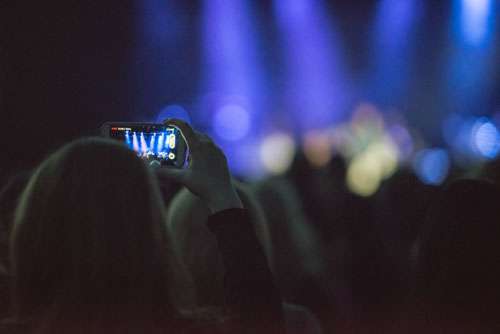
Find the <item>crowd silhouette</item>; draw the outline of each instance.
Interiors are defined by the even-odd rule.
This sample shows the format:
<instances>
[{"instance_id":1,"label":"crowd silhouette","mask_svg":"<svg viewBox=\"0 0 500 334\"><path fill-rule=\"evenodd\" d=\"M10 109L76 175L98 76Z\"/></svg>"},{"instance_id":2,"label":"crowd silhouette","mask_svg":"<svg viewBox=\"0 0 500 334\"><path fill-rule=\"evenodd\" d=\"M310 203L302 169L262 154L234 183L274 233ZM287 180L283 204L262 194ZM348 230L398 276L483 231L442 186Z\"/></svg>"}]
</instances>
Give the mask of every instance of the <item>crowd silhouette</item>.
<instances>
[{"instance_id":1,"label":"crowd silhouette","mask_svg":"<svg viewBox=\"0 0 500 334\"><path fill-rule=\"evenodd\" d=\"M181 120L168 120L183 130L191 149L190 164L186 169L151 168L132 151L117 141L89 137L70 142L52 153L33 170L20 172L12 176L0 193L1 230L0 288L2 321L0 328L5 333L196 333L256 332L269 333L391 333L492 332L497 328L500 294L498 260L500 256L500 192L494 176L496 161L487 166L481 178L450 180L442 187L425 185L409 170L401 169L385 182L375 195L365 199L352 194L345 185L345 162L336 155L328 165L320 168L310 165L305 157L298 154L289 173L253 182L238 181L230 175L224 154L209 137L195 131Z\"/></svg>"},{"instance_id":2,"label":"crowd silhouette","mask_svg":"<svg viewBox=\"0 0 500 334\"><path fill-rule=\"evenodd\" d=\"M203 132L219 109L218 94L224 103L233 101L232 87L227 91L197 90L207 66L199 20L204 10L197 2L179 1L171 8L160 1L85 2L63 1L48 6L46 2L7 1L0 3L0 94L2 158L0 162L0 333L142 333L315 333L500 333L500 159L482 158L483 168L472 176L452 165L442 185L425 185L410 166L400 165L396 172L382 181L376 192L363 198L348 188L348 160L336 150L325 165L312 164L304 148L299 146L288 171L255 181L230 173L224 152ZM404 111L409 120L400 123L411 132L432 124L441 127L445 114L476 115L497 103L493 83L499 84L492 69L486 77L492 84L483 90L479 63L463 69L478 74L464 79L461 92L454 89L462 74L449 84L450 97L440 92L441 79L436 69L446 66L447 59L435 54L455 54L456 48L441 30L453 3L431 4L418 31L422 44L414 58L421 61L406 94L388 91L387 99L362 92L387 85L361 71L377 59L365 48L375 2L345 2L346 11L340 11L340 32L350 31L345 37L350 63L345 74L354 73L354 82L343 82L339 89L361 86L362 98L384 107L381 123L392 118L392 106ZM94 136L103 121L156 119L162 109L177 102L193 112L196 129L180 120L165 120L181 129L190 147L190 163L186 169L153 168L120 142ZM275 50L272 46L280 33L266 25L257 28L269 36L258 50L272 76L265 86L254 85L265 108L248 97L251 122L262 128L256 139L268 131L267 117L277 129L293 129L294 134L307 135L297 115L301 109L284 89L290 84L282 64L289 59L280 42ZM225 77L235 66L215 62L220 69L210 75ZM271 17L270 2L261 2L257 17ZM324 104L325 118L349 113L347 109L335 110ZM467 66L488 53L464 53ZM431 131L424 138L441 145L439 135ZM426 145L415 132L414 152ZM324 103L315 97L304 113ZM259 75L255 68L245 68L244 75ZM305 69L291 68L288 74L305 73ZM164 23L160 12L173 10ZM397 61L390 71L405 70ZM487 145L498 148L498 135ZM479 102L464 94L470 89ZM297 88L298 100L308 101ZM353 91L352 104L361 96ZM312 58L305 62L321 68Z\"/></svg>"}]
</instances>

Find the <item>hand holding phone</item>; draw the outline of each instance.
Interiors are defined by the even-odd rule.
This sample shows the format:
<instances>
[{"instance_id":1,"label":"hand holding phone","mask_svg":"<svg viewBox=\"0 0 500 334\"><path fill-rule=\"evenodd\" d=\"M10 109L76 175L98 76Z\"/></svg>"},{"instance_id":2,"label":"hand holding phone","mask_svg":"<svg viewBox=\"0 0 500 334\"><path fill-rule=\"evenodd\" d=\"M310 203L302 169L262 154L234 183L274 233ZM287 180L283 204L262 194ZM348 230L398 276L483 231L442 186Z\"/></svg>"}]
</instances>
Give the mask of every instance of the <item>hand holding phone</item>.
<instances>
[{"instance_id":1,"label":"hand holding phone","mask_svg":"<svg viewBox=\"0 0 500 334\"><path fill-rule=\"evenodd\" d=\"M233 186L226 158L221 149L206 135L195 131L186 123L180 120L172 119L165 122L166 126L172 126L178 128L183 134L189 146L190 156L188 167L184 169L163 168L158 170L158 175L173 179L183 184L193 193L201 198L213 213L231 208L243 208L242 203Z\"/></svg>"},{"instance_id":2,"label":"hand holding phone","mask_svg":"<svg viewBox=\"0 0 500 334\"><path fill-rule=\"evenodd\" d=\"M189 150L185 139L180 129L174 126L168 126L164 124L146 123L118 122L107 122L101 126L101 132L103 136L123 142L131 149L135 151L139 157L149 162L151 166L166 166L178 168L183 168L187 161Z\"/></svg>"}]
</instances>

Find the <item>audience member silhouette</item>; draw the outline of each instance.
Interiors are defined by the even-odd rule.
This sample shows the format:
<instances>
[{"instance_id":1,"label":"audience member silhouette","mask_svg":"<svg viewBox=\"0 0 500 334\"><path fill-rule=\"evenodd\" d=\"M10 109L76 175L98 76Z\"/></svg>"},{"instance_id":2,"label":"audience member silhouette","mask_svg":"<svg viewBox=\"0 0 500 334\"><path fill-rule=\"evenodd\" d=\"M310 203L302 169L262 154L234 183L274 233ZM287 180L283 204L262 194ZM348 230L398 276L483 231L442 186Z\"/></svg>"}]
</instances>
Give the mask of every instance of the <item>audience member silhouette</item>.
<instances>
[{"instance_id":1,"label":"audience member silhouette","mask_svg":"<svg viewBox=\"0 0 500 334\"><path fill-rule=\"evenodd\" d=\"M410 288L411 268L410 264L411 252L426 217L430 205L439 188L423 184L414 173L407 169L401 169L383 183L374 200L374 216L376 227L380 234L386 256L384 262L391 267L387 273L384 293L386 297L386 303L389 308L392 306L397 311L407 296L408 290Z\"/></svg>"},{"instance_id":2,"label":"audience member silhouette","mask_svg":"<svg viewBox=\"0 0 500 334\"><path fill-rule=\"evenodd\" d=\"M412 310L409 315L410 323L416 331L427 332L495 332L499 330L498 313L500 309L500 269L499 265L500 253L500 205L500 191L497 186L485 181L473 180L458 180L445 189L439 200L435 202L428 216L418 244L415 290L411 302Z\"/></svg>"},{"instance_id":3,"label":"audience member silhouette","mask_svg":"<svg viewBox=\"0 0 500 334\"><path fill-rule=\"evenodd\" d=\"M198 305L222 307L224 294L224 267L216 238L205 223L210 215L210 210L204 202L186 189L182 189L172 198L167 211L167 220L173 236L173 241L181 257L193 279L196 290L196 297ZM253 227L266 255L267 261L270 262L271 246L269 235L263 214L255 201L249 198L247 191L242 190L244 186L240 183L235 181L235 186L244 206L248 211Z\"/></svg>"},{"instance_id":4,"label":"audience member silhouette","mask_svg":"<svg viewBox=\"0 0 500 334\"><path fill-rule=\"evenodd\" d=\"M23 171L16 174L10 178L4 187L0 190L0 262L6 269L9 266L8 261L8 239L13 224L14 216L14 212L19 200L19 198L31 175L31 172L27 171Z\"/></svg>"},{"instance_id":5,"label":"audience member silhouette","mask_svg":"<svg viewBox=\"0 0 500 334\"><path fill-rule=\"evenodd\" d=\"M284 177L272 177L256 183L251 187L264 211L269 229L272 245L272 254L274 273L283 298L287 301L306 306L318 316L324 328L327 332L334 324L335 312L333 299L335 297L326 269L324 244L314 228L310 223L305 214L297 191L291 182Z\"/></svg>"},{"instance_id":6,"label":"audience member silhouette","mask_svg":"<svg viewBox=\"0 0 500 334\"><path fill-rule=\"evenodd\" d=\"M30 176L30 172L26 171L27 172L20 172L10 178L0 192L0 319L5 317L8 314L10 302L9 281L9 276L8 272L9 264L9 243L8 241L14 218L14 212L21 194Z\"/></svg>"},{"instance_id":7,"label":"audience member silhouette","mask_svg":"<svg viewBox=\"0 0 500 334\"><path fill-rule=\"evenodd\" d=\"M162 170L161 175L182 183L203 199L212 212L208 225L217 238L226 268L225 290L229 320L221 322L222 316L212 317L198 311L185 288L186 278L165 221L164 208L156 178L146 164L130 150L118 143L101 139L84 139L66 145L44 161L31 178L17 208L11 239L11 265L14 325L8 331L47 333L119 333L208 332L255 330L282 332L281 300L275 287L263 252L251 227L240 200L232 186L224 155L207 136L196 133L182 121L170 121L183 131L190 145L191 163L186 170ZM262 295L250 294L257 283ZM247 257L243 260L239 259L242 251Z\"/></svg>"},{"instance_id":8,"label":"audience member silhouette","mask_svg":"<svg viewBox=\"0 0 500 334\"><path fill-rule=\"evenodd\" d=\"M336 155L326 167L314 168L300 153L289 175L265 179L249 186L232 180L223 154L207 136L196 132L181 121L169 121L183 129L190 144L191 160L188 169L152 169L132 151L118 142L95 138L82 139L68 144L48 157L34 172L18 173L0 192L0 312L2 333L256 333L319 333L322 327L308 308L316 314L327 332L384 332L437 333L447 332L470 333L499 331L500 291L500 243L500 189L495 177L496 166L493 162L483 172L490 180L458 180L443 189L423 185L410 171L401 170L384 182L374 197L362 198L350 193L345 184L345 161Z\"/></svg>"},{"instance_id":9,"label":"audience member silhouette","mask_svg":"<svg viewBox=\"0 0 500 334\"><path fill-rule=\"evenodd\" d=\"M186 190L181 190L174 198L168 209L168 220L171 225L173 234L182 257L193 276L196 288L198 304L210 308L220 308L223 304L223 279L224 265L217 247L217 241L205 226L209 211L203 202ZM249 212L253 226L262 244L266 245L268 259L277 247L272 246L265 218L259 205L252 195L250 191L244 184L236 183L236 189L245 207ZM287 333L321 333L320 324L311 313L302 306L287 303L283 304L286 323ZM261 293L259 290L254 293Z\"/></svg>"}]
</instances>

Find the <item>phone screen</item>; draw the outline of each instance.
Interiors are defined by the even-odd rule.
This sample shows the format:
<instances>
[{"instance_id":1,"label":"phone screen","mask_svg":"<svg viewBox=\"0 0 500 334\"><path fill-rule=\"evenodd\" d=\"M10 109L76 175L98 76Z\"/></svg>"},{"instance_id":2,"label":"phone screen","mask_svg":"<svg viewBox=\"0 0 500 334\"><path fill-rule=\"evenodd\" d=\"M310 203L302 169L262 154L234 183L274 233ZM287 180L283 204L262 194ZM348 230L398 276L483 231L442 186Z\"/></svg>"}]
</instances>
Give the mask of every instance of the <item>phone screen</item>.
<instances>
[{"instance_id":1,"label":"phone screen","mask_svg":"<svg viewBox=\"0 0 500 334\"><path fill-rule=\"evenodd\" d=\"M145 160L150 162L157 161L163 166L165 165L179 167L183 167L186 160L186 143L179 129L175 127L158 124L128 124L124 123L120 124L116 124L108 123L106 131L108 137L121 141L127 145L132 150L136 152L138 156Z\"/></svg>"}]
</instances>

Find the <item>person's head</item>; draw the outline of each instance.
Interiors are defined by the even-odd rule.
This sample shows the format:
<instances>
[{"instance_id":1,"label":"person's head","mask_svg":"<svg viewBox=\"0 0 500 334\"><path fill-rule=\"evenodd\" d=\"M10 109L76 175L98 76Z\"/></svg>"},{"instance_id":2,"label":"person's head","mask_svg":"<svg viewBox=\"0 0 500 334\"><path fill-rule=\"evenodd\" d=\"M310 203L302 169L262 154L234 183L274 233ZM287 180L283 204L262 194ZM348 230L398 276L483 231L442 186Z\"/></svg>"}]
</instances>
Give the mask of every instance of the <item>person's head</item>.
<instances>
[{"instance_id":1,"label":"person's head","mask_svg":"<svg viewBox=\"0 0 500 334\"><path fill-rule=\"evenodd\" d=\"M500 269L498 260L500 256L500 191L496 186L485 181L471 180L459 180L445 189L441 197L430 210L419 243L416 272L416 289L414 302L420 305L430 316L444 319L448 316L455 320L473 321L493 314L495 319L500 306Z\"/></svg>"},{"instance_id":2,"label":"person's head","mask_svg":"<svg viewBox=\"0 0 500 334\"><path fill-rule=\"evenodd\" d=\"M122 144L98 138L89 138L76 141L66 145L46 159L35 172L22 195L15 217L11 240L11 257L13 280L13 298L15 315L20 318L43 317L48 313L54 317L60 317L63 312L66 319L75 317L75 321L92 320L101 316L103 321L119 322L128 316L132 321L143 316L175 317L175 313L169 288L172 284L174 252L171 248L163 211L163 206L155 178L144 162Z\"/></svg>"},{"instance_id":3,"label":"person's head","mask_svg":"<svg viewBox=\"0 0 500 334\"><path fill-rule=\"evenodd\" d=\"M394 274L403 275L406 281L409 273L411 252L417 238L427 215L429 208L439 191L440 187L423 184L412 171L403 168L399 170L387 180L383 182L379 190L374 197L374 218L378 229L381 231L382 239L388 255L396 266L394 269L399 269L403 271L392 270Z\"/></svg>"}]
</instances>

